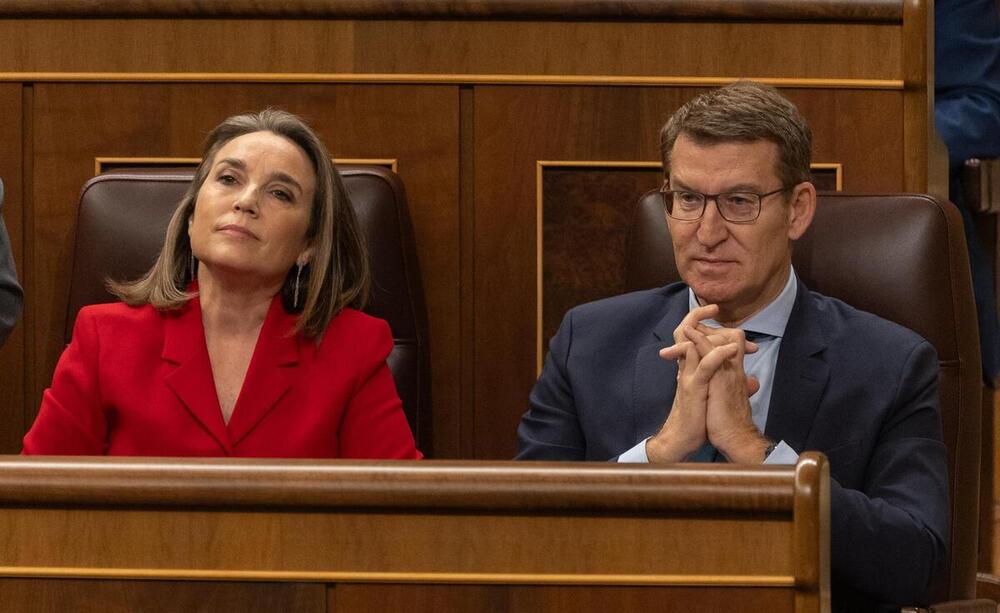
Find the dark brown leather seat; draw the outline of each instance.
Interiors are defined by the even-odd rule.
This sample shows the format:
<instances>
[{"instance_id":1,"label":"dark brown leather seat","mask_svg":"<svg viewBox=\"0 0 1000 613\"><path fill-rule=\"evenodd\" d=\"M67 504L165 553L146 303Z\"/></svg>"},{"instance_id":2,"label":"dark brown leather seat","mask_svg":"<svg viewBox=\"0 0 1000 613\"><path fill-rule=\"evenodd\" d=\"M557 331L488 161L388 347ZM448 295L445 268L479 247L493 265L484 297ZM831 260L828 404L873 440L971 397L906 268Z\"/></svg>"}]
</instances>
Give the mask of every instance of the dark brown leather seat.
<instances>
[{"instance_id":1,"label":"dark brown leather seat","mask_svg":"<svg viewBox=\"0 0 1000 613\"><path fill-rule=\"evenodd\" d=\"M940 389L944 439L948 447L952 518L949 561L933 587L932 602L971 599L976 596L981 376L976 316L961 217L953 205L918 195L851 195L821 194L813 225L792 249L795 271L809 288L908 327L933 343L940 358ZM679 280L661 200L652 192L643 197L629 238L628 289L651 288ZM969 605L991 607L983 601Z\"/></svg>"},{"instance_id":2,"label":"dark brown leather seat","mask_svg":"<svg viewBox=\"0 0 1000 613\"><path fill-rule=\"evenodd\" d=\"M419 446L426 455L430 452L429 358L426 313L403 185L395 174L382 166L339 166L369 246L373 275L372 297L365 312L389 322L394 336L394 347L388 359L406 414ZM73 269L65 333L68 341L78 311L83 305L115 301L105 288L105 278L132 279L139 276L152 265L163 243L167 223L193 176L193 172L159 171L108 172L92 179L83 186L78 216Z\"/></svg>"}]
</instances>

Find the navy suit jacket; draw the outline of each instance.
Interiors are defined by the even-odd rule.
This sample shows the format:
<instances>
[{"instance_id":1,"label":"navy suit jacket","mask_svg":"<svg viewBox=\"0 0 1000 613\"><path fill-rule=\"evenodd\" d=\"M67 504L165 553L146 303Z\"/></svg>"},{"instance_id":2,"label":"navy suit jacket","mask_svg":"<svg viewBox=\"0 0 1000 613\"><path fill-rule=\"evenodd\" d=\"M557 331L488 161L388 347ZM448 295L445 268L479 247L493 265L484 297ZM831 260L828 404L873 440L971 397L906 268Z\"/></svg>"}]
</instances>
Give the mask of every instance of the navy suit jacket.
<instances>
[{"instance_id":1,"label":"navy suit jacket","mask_svg":"<svg viewBox=\"0 0 1000 613\"><path fill-rule=\"evenodd\" d=\"M932 576L945 557L949 522L947 455L942 439L937 382L939 364L933 347L913 331L810 291L801 282L779 352L765 432L773 441L783 440L798 452L817 449L829 457L831 480L831 555L834 610L874 610L878 603L917 604L923 603ZM519 427L519 459L607 461L660 430L671 407L676 385L676 363L660 359L657 351L673 343L672 332L688 311L688 287L680 283L663 288L626 294L572 308L551 341L544 369L530 396L530 406Z\"/></svg>"},{"instance_id":2,"label":"navy suit jacket","mask_svg":"<svg viewBox=\"0 0 1000 613\"><path fill-rule=\"evenodd\" d=\"M17 279L16 268L12 254L8 232L1 216L0 219L0 346L4 343L20 316L22 309L23 293ZM3 181L0 181L0 206L2 206L4 195Z\"/></svg>"}]
</instances>

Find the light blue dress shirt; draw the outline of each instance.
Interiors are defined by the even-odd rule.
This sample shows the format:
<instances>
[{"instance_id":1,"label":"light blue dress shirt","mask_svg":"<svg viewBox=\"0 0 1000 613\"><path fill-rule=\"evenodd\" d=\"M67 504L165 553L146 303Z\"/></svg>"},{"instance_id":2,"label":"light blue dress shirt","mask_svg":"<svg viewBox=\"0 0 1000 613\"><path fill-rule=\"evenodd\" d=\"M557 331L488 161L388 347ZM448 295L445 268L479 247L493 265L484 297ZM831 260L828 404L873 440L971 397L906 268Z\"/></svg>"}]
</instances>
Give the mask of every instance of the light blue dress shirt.
<instances>
[{"instance_id":1,"label":"light blue dress shirt","mask_svg":"<svg viewBox=\"0 0 1000 613\"><path fill-rule=\"evenodd\" d=\"M744 356L744 368L746 375L756 377L760 384L759 390L750 398L751 418L758 430L763 433L766 425L777 359L783 335L797 295L797 280L794 269L790 269L787 282L777 297L761 310L741 324L740 329L767 335L757 342L758 351ZM782 440L766 459L764 464L795 464L799 455ZM649 463L645 448L647 439L645 439L619 456L618 463ZM693 291L689 290L689 310L698 307L699 303ZM704 324L710 327L722 327L715 320L703 320Z\"/></svg>"}]
</instances>

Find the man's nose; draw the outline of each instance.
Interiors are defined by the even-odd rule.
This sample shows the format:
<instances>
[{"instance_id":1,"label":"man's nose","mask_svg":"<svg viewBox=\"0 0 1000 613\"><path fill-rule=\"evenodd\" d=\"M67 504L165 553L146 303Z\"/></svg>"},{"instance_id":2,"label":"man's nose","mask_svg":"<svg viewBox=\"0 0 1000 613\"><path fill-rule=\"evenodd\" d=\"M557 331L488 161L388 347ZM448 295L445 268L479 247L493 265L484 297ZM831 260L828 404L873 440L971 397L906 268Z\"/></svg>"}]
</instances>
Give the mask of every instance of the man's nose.
<instances>
[{"instance_id":1,"label":"man's nose","mask_svg":"<svg viewBox=\"0 0 1000 613\"><path fill-rule=\"evenodd\" d=\"M697 233L697 237L700 243L708 247L712 247L724 241L728 234L728 226L719 209L718 197L713 197L706 200L704 212L700 220L698 221L699 225Z\"/></svg>"}]
</instances>

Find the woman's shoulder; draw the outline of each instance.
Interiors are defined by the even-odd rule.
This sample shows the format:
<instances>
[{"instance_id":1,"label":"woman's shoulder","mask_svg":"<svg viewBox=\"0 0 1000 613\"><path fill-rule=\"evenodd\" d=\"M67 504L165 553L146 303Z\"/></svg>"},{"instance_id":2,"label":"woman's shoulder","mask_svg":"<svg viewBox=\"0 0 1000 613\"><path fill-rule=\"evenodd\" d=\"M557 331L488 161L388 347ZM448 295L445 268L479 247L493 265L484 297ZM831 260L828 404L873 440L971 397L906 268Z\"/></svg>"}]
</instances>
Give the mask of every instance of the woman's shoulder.
<instances>
[{"instance_id":1,"label":"woman's shoulder","mask_svg":"<svg viewBox=\"0 0 1000 613\"><path fill-rule=\"evenodd\" d=\"M76 326L78 327L85 322L102 329L109 328L116 328L147 325L162 320L163 314L158 311L151 305L130 306L122 302L107 303L83 306L77 315Z\"/></svg>"},{"instance_id":2,"label":"woman's shoulder","mask_svg":"<svg viewBox=\"0 0 1000 613\"><path fill-rule=\"evenodd\" d=\"M345 308L330 321L323 336L322 344L327 345L331 343L338 344L348 340L355 344L367 342L373 344L392 344L392 332L386 321L352 308Z\"/></svg>"},{"instance_id":3,"label":"woman's shoulder","mask_svg":"<svg viewBox=\"0 0 1000 613\"><path fill-rule=\"evenodd\" d=\"M370 329L374 330L388 327L388 323L382 319L368 314L362 311L350 307L342 309L331 321L330 327L335 325L342 326L348 326L363 329Z\"/></svg>"}]
</instances>

